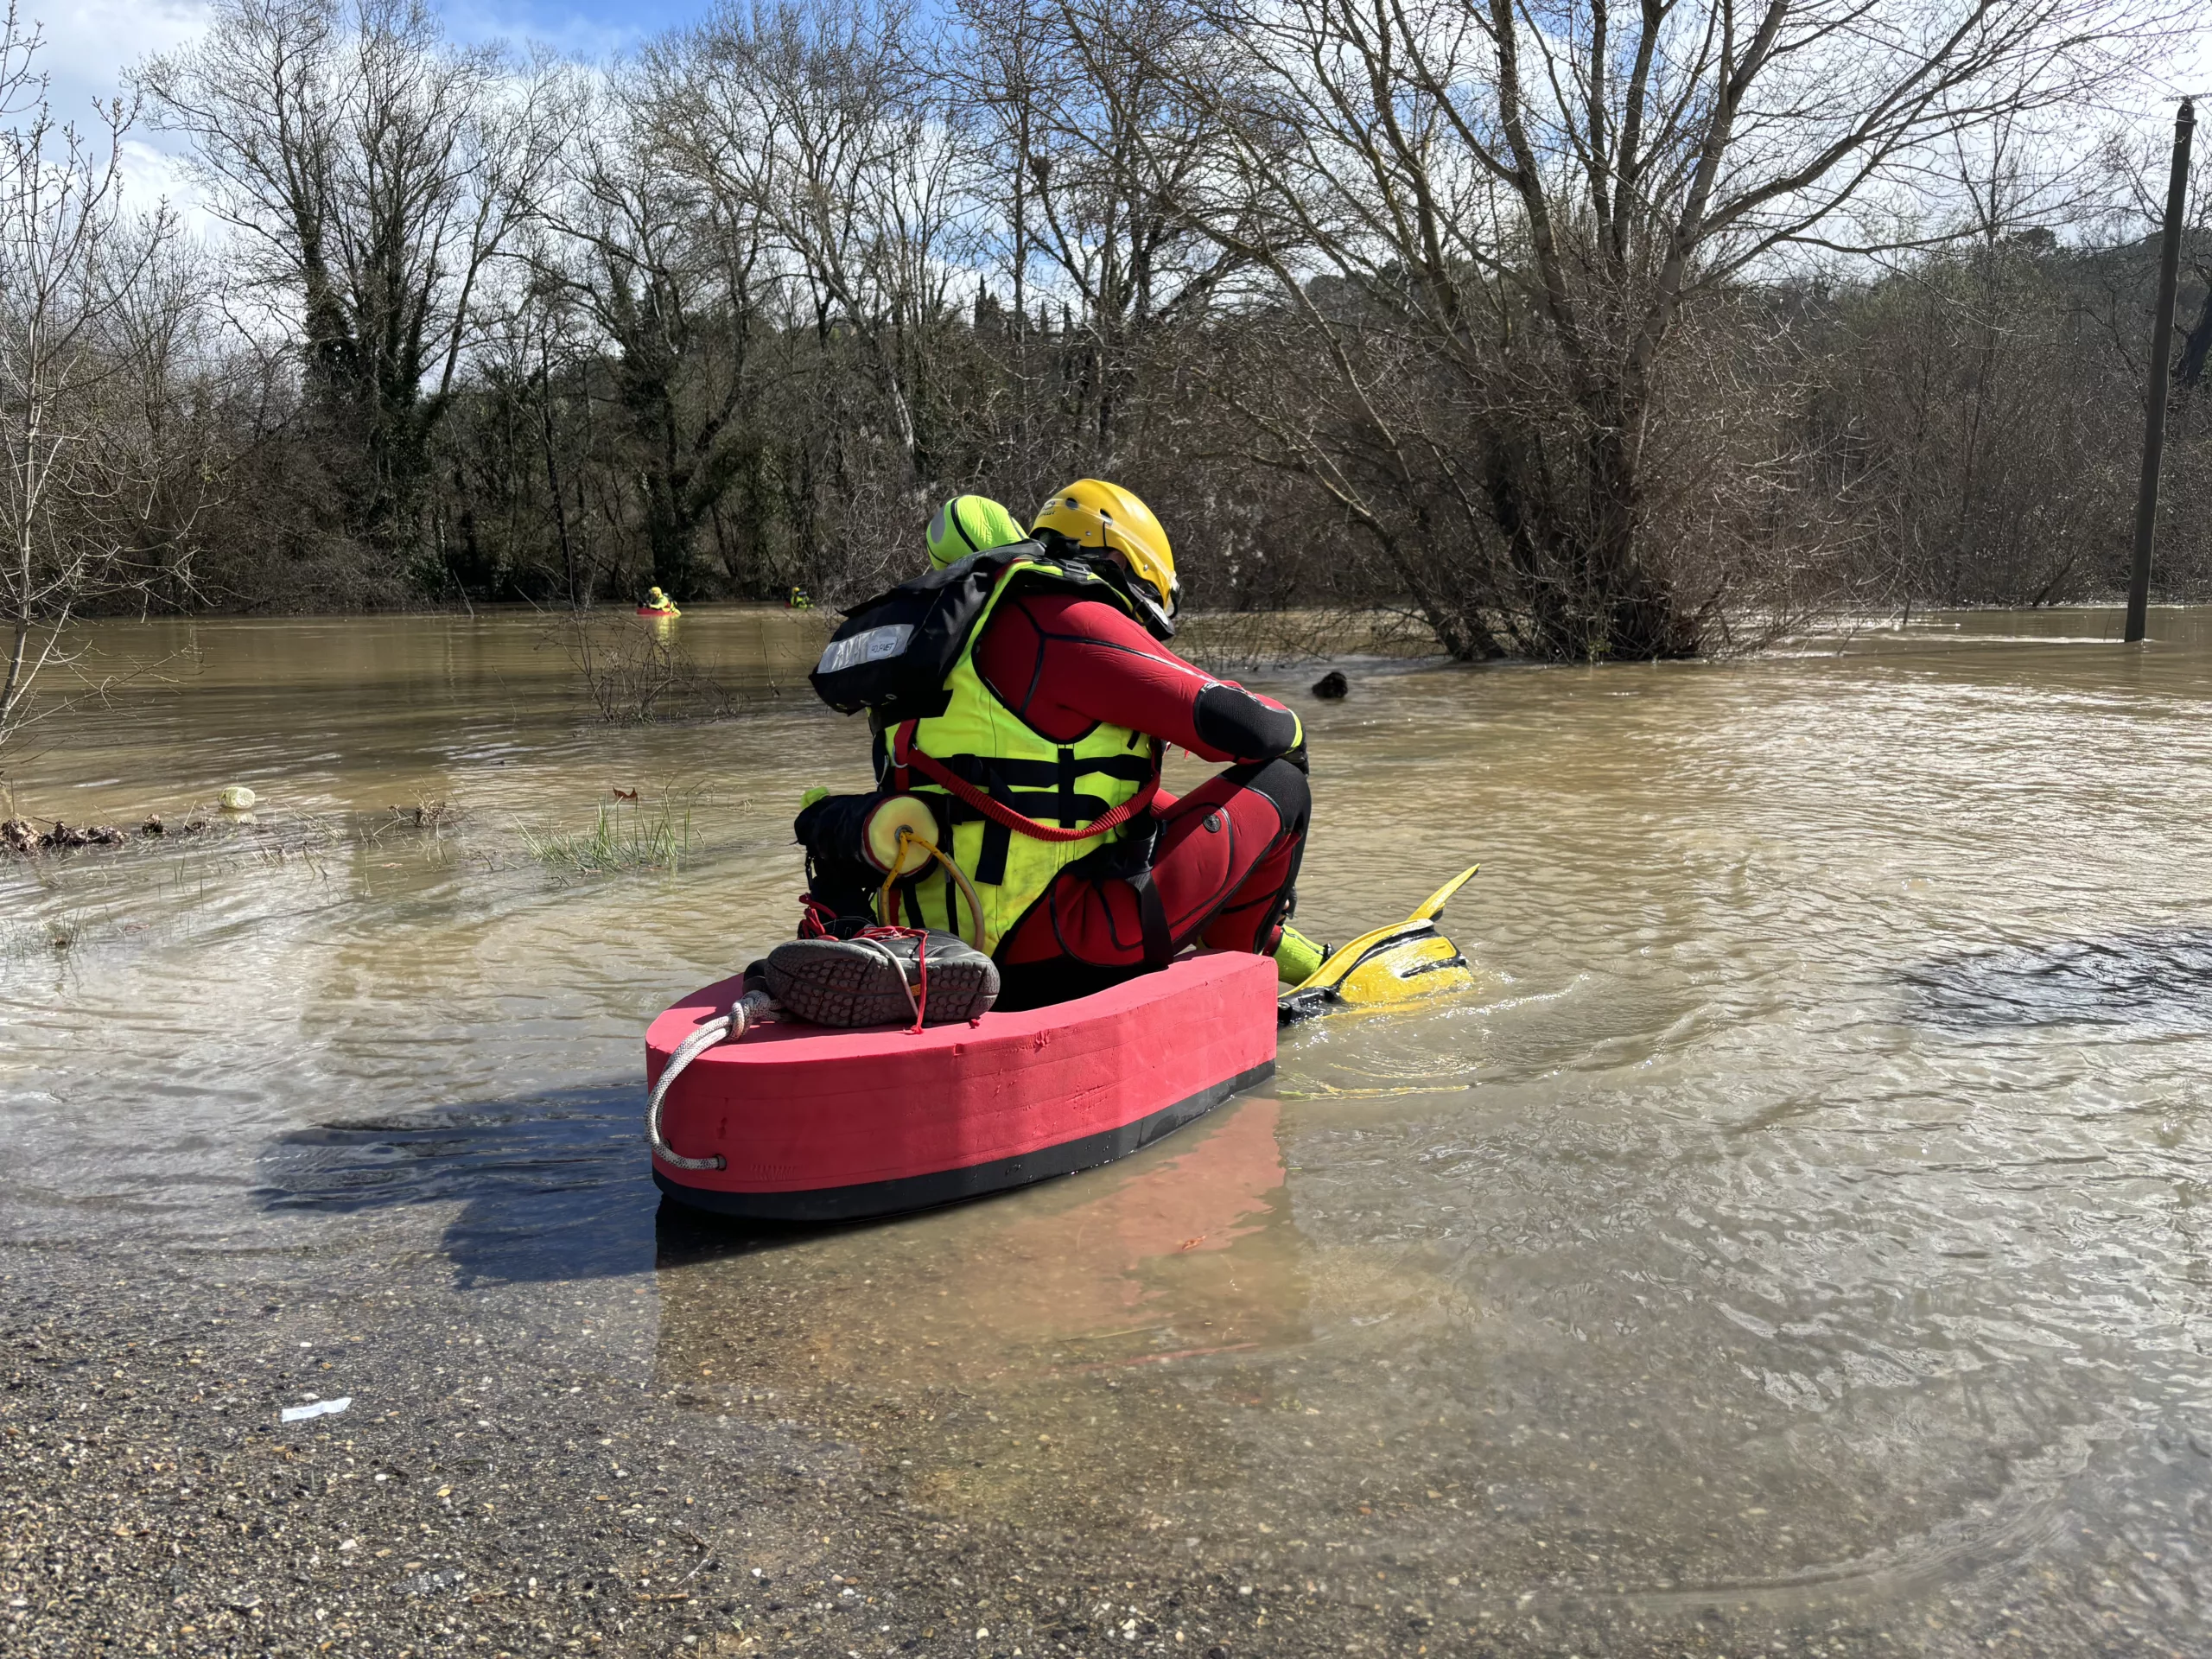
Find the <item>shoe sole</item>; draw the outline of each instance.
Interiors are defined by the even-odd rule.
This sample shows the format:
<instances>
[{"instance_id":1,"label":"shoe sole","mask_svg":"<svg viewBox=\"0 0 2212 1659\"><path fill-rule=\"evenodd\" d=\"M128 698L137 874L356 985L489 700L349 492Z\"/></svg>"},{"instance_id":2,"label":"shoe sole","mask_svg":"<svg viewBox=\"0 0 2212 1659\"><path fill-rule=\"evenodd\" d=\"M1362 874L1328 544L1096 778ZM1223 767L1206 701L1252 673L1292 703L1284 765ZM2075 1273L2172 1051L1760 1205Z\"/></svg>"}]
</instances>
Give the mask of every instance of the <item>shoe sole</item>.
<instances>
[{"instance_id":1,"label":"shoe sole","mask_svg":"<svg viewBox=\"0 0 2212 1659\"><path fill-rule=\"evenodd\" d=\"M841 1028L912 1023L915 1014L900 969L865 946L825 941L818 942L793 964L770 961L770 988L786 1011L810 1023ZM929 983L924 1023L932 1026L965 1020L988 1007L1000 989L995 963L970 958L927 965Z\"/></svg>"}]
</instances>

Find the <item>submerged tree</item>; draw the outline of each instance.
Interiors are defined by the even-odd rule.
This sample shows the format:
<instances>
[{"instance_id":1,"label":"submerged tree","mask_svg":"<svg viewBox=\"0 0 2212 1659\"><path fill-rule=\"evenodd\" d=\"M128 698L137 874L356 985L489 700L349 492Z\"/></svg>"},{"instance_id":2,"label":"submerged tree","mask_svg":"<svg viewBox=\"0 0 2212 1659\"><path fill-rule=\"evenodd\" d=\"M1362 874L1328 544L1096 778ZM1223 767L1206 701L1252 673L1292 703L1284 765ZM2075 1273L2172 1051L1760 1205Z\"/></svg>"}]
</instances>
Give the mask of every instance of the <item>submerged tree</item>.
<instances>
[{"instance_id":1,"label":"submerged tree","mask_svg":"<svg viewBox=\"0 0 2212 1659\"><path fill-rule=\"evenodd\" d=\"M134 220L121 204L122 144L131 112L119 102L101 105L91 132L54 120L35 59L41 41L10 6L0 23L0 755L26 726L67 702L35 696L56 671L82 666L67 645L69 623L89 606L189 588L189 543L182 537L198 508L191 460L179 454L194 437L177 404L192 367L177 362L194 283L166 215Z\"/></svg>"},{"instance_id":2,"label":"submerged tree","mask_svg":"<svg viewBox=\"0 0 2212 1659\"><path fill-rule=\"evenodd\" d=\"M222 0L204 37L190 49L148 62L140 75L159 124L192 140L191 166L213 207L232 226L240 269L259 288L266 319L290 333L326 441L356 460L333 471L350 489L344 529L379 546L404 550L416 537L431 433L449 404L472 334L483 283L550 168L557 144L546 75L511 76L499 53L450 45L421 0Z\"/></svg>"},{"instance_id":3,"label":"submerged tree","mask_svg":"<svg viewBox=\"0 0 2212 1659\"><path fill-rule=\"evenodd\" d=\"M1670 477L1658 464L1685 384L1674 378L1687 321L1795 248L1894 248L1921 235L1915 207L1932 168L1992 125L2075 108L2128 73L2184 16L2164 0L1768 0L1432 1L1366 7L1341 0L1193 0L1238 57L1231 77L1211 53L1182 84L1235 134L1234 149L1180 192L1187 211L1220 240L1271 269L1298 340L1286 373L1230 390L1262 437L1260 457L1323 482L1454 652L1478 655L1510 645L1548 656L1651 658L1699 651L1739 580L1768 578L1789 556L1789 524L1751 477L1715 477L1707 455L1683 451L1688 473ZM1738 539L1761 549L1763 569L1710 556ZM1772 365L1752 365L1748 387L1771 378ZM1687 379L1728 398L1700 372Z\"/></svg>"}]
</instances>

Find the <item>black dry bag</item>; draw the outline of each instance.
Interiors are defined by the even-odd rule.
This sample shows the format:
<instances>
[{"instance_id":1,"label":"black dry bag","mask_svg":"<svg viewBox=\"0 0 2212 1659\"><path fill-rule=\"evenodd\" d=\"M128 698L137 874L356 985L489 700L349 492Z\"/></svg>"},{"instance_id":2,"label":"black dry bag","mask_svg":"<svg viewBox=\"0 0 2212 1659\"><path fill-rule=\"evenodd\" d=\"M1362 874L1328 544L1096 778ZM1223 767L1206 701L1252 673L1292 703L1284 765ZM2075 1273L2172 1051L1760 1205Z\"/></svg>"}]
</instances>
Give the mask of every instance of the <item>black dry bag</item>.
<instances>
[{"instance_id":1,"label":"black dry bag","mask_svg":"<svg viewBox=\"0 0 2212 1659\"><path fill-rule=\"evenodd\" d=\"M886 724L940 715L948 702L945 682L1001 572L1013 562L1039 557L1043 550L1027 542L984 551L906 582L853 609L836 630L809 680L827 704L848 715L867 707Z\"/></svg>"}]
</instances>

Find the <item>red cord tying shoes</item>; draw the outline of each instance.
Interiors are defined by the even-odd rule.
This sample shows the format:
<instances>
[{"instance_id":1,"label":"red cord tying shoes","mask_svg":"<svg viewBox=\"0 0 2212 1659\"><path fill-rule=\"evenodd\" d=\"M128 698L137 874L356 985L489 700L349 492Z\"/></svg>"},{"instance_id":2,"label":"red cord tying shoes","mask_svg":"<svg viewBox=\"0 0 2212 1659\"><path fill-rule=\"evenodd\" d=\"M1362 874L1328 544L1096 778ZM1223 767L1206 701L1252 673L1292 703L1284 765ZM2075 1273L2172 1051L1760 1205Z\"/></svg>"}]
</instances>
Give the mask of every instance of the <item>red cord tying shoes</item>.
<instances>
[{"instance_id":1,"label":"red cord tying shoes","mask_svg":"<svg viewBox=\"0 0 2212 1659\"><path fill-rule=\"evenodd\" d=\"M953 934L906 927L873 926L844 939L828 937L798 939L775 947L763 966L769 992L788 1014L817 1025L847 1028L907 1022L916 1033L925 1026L977 1020L993 1007L1001 986L998 968L990 958Z\"/></svg>"}]
</instances>

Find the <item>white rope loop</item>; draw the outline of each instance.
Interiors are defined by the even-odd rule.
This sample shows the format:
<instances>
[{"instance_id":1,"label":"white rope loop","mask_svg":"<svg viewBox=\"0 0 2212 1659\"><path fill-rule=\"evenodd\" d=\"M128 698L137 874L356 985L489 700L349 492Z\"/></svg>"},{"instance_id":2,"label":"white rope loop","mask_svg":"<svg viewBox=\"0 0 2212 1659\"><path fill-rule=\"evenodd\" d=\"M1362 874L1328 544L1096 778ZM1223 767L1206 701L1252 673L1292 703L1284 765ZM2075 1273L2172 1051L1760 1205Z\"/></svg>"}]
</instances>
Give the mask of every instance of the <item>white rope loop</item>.
<instances>
[{"instance_id":1,"label":"white rope loop","mask_svg":"<svg viewBox=\"0 0 2212 1659\"><path fill-rule=\"evenodd\" d=\"M723 1040L734 1041L742 1037L751 1021L773 1010L776 1005L766 991L753 991L742 996L728 1014L716 1016L699 1025L673 1052L650 1094L646 1124L650 1146L654 1155L671 1166L684 1170L720 1170L727 1167L727 1159L719 1153L704 1159L690 1158L676 1152L667 1142L662 1130L663 1107L673 1083L698 1056Z\"/></svg>"}]
</instances>

